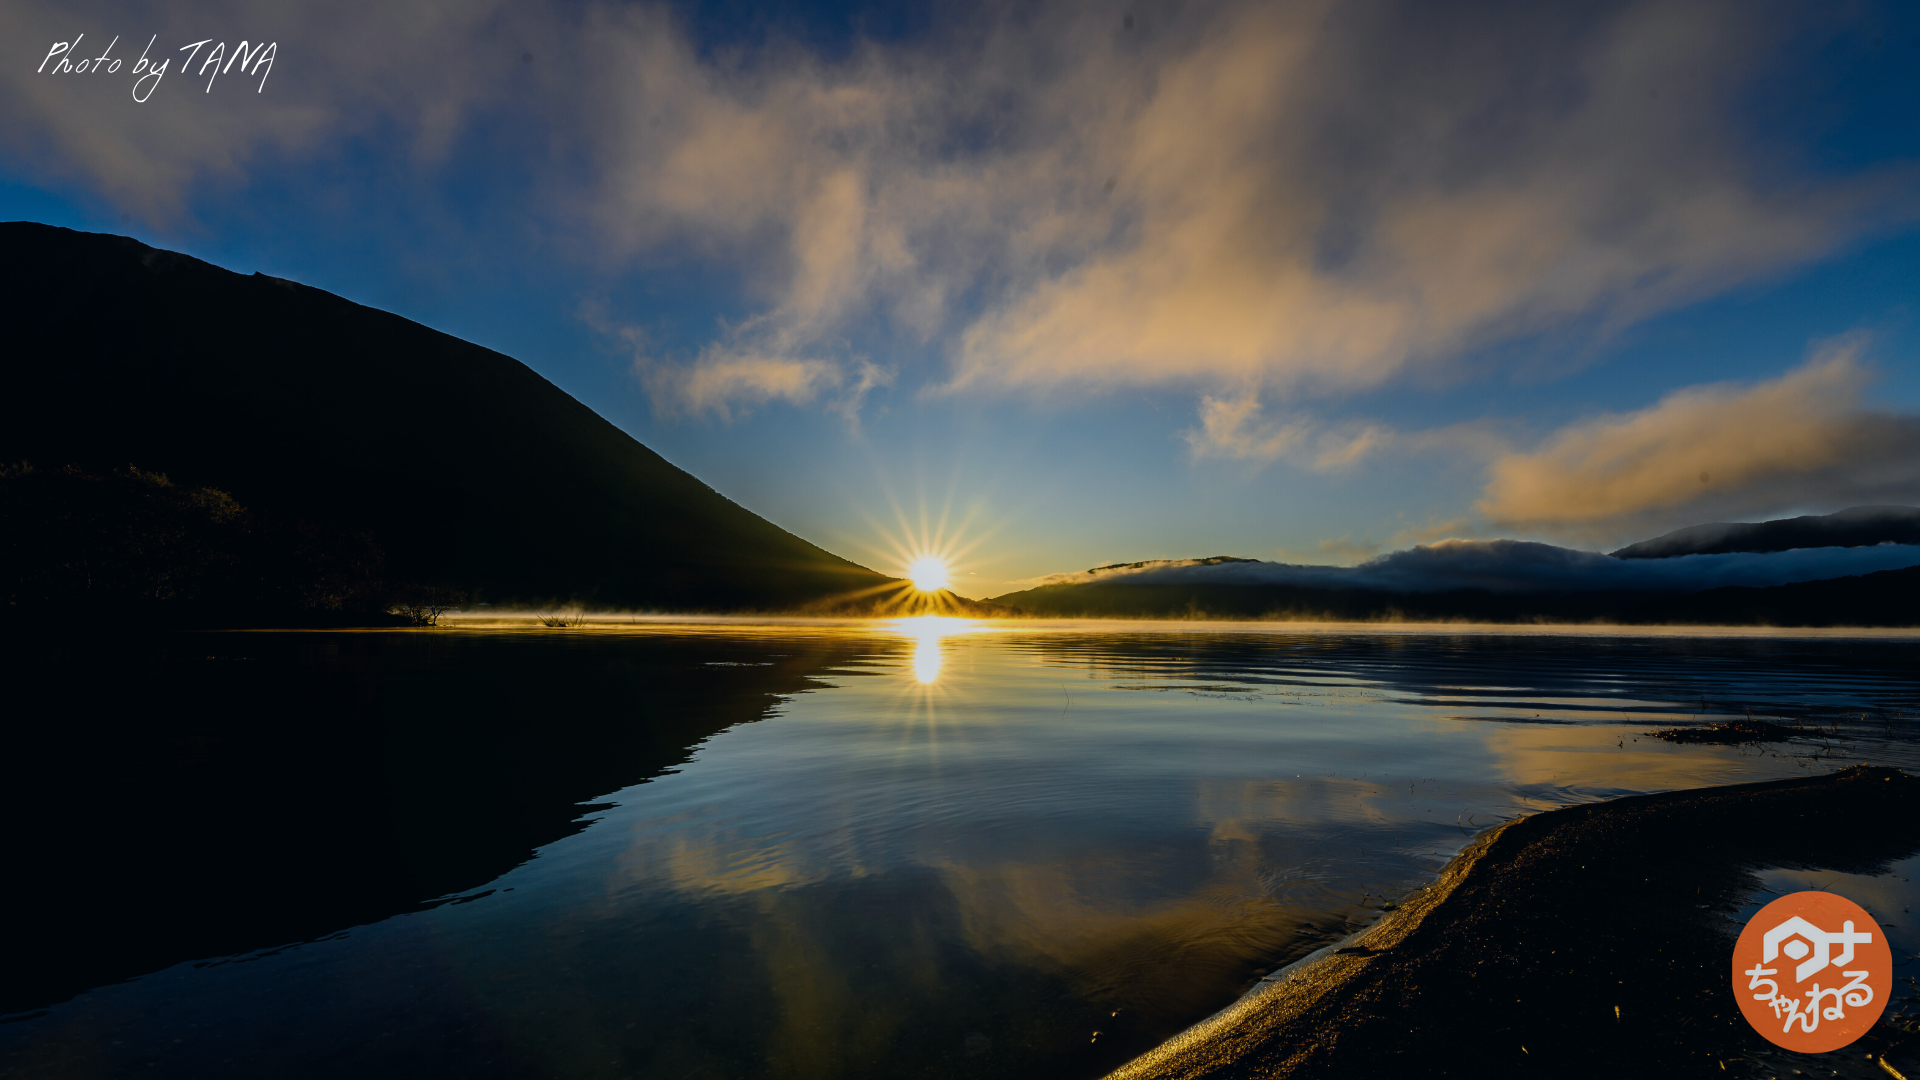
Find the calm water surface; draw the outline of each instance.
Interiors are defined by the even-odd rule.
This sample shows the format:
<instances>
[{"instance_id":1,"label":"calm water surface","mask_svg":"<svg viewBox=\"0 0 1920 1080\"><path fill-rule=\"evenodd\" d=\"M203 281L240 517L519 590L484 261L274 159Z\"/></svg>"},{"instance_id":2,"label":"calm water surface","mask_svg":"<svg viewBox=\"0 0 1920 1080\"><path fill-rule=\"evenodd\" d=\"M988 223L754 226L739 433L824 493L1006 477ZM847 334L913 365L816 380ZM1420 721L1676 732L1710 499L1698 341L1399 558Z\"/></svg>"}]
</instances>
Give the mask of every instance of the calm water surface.
<instances>
[{"instance_id":1,"label":"calm water surface","mask_svg":"<svg viewBox=\"0 0 1920 1080\"><path fill-rule=\"evenodd\" d=\"M115 758L112 783L59 772L79 744L45 748L23 828L39 840L16 865L14 935L55 926L37 976L16 978L0 1033L0 1071L9 1076L1093 1077L1230 1001L1264 973L1365 925L1488 826L1517 814L1628 793L1824 772L1862 762L1920 767L1920 639L1376 630L1350 628L999 628L935 623L894 626L603 625L564 631L453 627L422 633L208 635L118 657L129 686L67 715L153 748ZM1755 748L1668 745L1643 733L1747 712L1817 722L1828 737ZM1911 862L1848 885L1913 951ZM82 677L88 657L68 653L34 664L49 693ZM218 811L171 819L173 803L198 798ZM271 728L292 741L253 747L246 733ZM115 840L148 827L185 841ZM1783 871L1768 886L1805 887Z\"/></svg>"}]
</instances>

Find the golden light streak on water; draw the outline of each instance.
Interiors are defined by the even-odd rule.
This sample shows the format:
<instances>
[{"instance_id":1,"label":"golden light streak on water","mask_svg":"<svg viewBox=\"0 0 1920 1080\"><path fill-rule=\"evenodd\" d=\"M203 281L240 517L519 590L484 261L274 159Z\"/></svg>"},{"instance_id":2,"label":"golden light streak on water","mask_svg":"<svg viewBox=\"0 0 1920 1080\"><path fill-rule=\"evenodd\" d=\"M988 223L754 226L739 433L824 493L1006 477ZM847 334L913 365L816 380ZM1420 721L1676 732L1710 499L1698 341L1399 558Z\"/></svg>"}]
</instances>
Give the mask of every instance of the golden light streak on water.
<instances>
[{"instance_id":1,"label":"golden light streak on water","mask_svg":"<svg viewBox=\"0 0 1920 1080\"><path fill-rule=\"evenodd\" d=\"M975 620L936 616L923 616L893 620L894 631L914 640L913 669L917 683L929 686L938 680L943 663L942 638L956 634L970 632L978 628Z\"/></svg>"},{"instance_id":2,"label":"golden light streak on water","mask_svg":"<svg viewBox=\"0 0 1920 1080\"><path fill-rule=\"evenodd\" d=\"M917 639L914 653L913 664L916 680L923 685L930 685L938 679L941 667L941 654L939 636L929 635Z\"/></svg>"}]
</instances>

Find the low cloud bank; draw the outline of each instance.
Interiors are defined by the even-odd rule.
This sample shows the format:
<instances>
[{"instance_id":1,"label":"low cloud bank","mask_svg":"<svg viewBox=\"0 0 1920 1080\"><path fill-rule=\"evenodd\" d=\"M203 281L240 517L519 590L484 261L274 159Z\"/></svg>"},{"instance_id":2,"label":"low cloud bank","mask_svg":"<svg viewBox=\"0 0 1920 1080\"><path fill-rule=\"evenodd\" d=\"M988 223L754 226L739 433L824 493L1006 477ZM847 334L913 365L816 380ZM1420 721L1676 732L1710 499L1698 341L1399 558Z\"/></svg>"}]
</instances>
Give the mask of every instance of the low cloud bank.
<instances>
[{"instance_id":1,"label":"low cloud bank","mask_svg":"<svg viewBox=\"0 0 1920 1080\"><path fill-rule=\"evenodd\" d=\"M1920 501L1920 416L1876 410L1868 406L1869 371L1860 360L1867 339L1854 336L1827 343L1804 365L1775 379L1748 386L1723 384L1685 388L1638 412L1597 418L1564 428L1533 453L1509 453L1491 462L1489 484L1477 508L1497 525L1590 541L1657 521L1762 512L1780 507L1844 503L1908 503Z\"/></svg>"},{"instance_id":2,"label":"low cloud bank","mask_svg":"<svg viewBox=\"0 0 1920 1080\"><path fill-rule=\"evenodd\" d=\"M1682 528L1610 553L1619 558L1661 558L1691 554L1784 551L1799 548L1870 546L1883 543L1920 544L1920 506L1863 506L1827 515L1814 515L1757 523L1713 523Z\"/></svg>"},{"instance_id":3,"label":"low cloud bank","mask_svg":"<svg viewBox=\"0 0 1920 1080\"><path fill-rule=\"evenodd\" d=\"M1247 560L1161 560L1048 576L1034 585L1087 584L1141 584L1274 585L1412 592L1435 592L1464 589L1510 592L1625 590L1691 592L1730 586L1764 587L1871 573L1920 565L1920 544L1887 544L1859 548L1826 547L1775 552L1691 555L1662 559L1622 559L1600 553L1516 540L1448 540L1378 557L1354 567L1303 565Z\"/></svg>"}]
</instances>

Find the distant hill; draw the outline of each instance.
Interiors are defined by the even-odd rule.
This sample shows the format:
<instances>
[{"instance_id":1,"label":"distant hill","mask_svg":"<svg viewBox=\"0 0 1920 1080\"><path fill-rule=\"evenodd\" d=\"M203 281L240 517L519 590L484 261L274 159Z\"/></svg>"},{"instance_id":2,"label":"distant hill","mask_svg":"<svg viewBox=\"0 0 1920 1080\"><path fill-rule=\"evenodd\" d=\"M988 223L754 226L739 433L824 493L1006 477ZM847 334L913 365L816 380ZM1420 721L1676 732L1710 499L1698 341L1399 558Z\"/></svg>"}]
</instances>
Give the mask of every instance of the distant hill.
<instances>
[{"instance_id":1,"label":"distant hill","mask_svg":"<svg viewBox=\"0 0 1920 1080\"><path fill-rule=\"evenodd\" d=\"M1054 575L1037 587L992 598L992 602L1043 617L1441 621L1814 626L1917 626L1920 618L1920 508L1875 506L1759 524L1717 524L1681 529L1607 555L1518 540L1443 541L1381 556L1356 567L1300 566L1223 556L1109 565L1070 575Z\"/></svg>"},{"instance_id":2,"label":"distant hill","mask_svg":"<svg viewBox=\"0 0 1920 1080\"><path fill-rule=\"evenodd\" d=\"M1611 552L1617 558L1663 558L1694 554L1717 554L1743 552L1765 553L1799 548L1872 546L1883 543L1920 544L1920 508L1900 506L1862 506L1826 515L1813 515L1755 523L1715 523L1686 527Z\"/></svg>"},{"instance_id":3,"label":"distant hill","mask_svg":"<svg viewBox=\"0 0 1920 1080\"><path fill-rule=\"evenodd\" d=\"M1251 584L1190 584L1110 582L1050 585L995 597L990 601L1034 616L1068 618L1184 618L1225 620L1406 621L1410 622L1575 623L1808 626L1920 626L1920 566L1847 577L1758 588L1735 586L1690 593L1620 590L1507 592L1467 589L1425 592Z\"/></svg>"},{"instance_id":4,"label":"distant hill","mask_svg":"<svg viewBox=\"0 0 1920 1080\"><path fill-rule=\"evenodd\" d=\"M475 601L713 611L794 609L885 591L897 582L817 547L740 507L621 431L517 360L399 317L293 282L258 274L246 276L122 237L15 221L0 225L0 290L7 304L4 394L0 394L0 461L107 471L134 465L188 488L215 488L264 513L363 532L378 541L391 574L466 590Z\"/></svg>"}]
</instances>

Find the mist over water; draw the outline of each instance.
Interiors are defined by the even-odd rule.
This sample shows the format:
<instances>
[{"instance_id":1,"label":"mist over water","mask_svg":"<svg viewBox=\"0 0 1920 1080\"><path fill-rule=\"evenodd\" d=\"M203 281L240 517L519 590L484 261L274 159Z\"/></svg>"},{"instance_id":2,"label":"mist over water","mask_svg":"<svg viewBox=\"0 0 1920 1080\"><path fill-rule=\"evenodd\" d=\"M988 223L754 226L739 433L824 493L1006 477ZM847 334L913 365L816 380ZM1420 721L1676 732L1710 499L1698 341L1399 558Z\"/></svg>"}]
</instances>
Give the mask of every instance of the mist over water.
<instances>
[{"instance_id":1,"label":"mist over water","mask_svg":"<svg viewBox=\"0 0 1920 1080\"><path fill-rule=\"evenodd\" d=\"M1265 973L1365 925L1489 825L1521 813L1627 793L1800 775L1863 763L1920 767L1920 686L1913 635L1084 624L653 622L546 628L461 628L382 634L204 634L142 669L201 679L227 654L263 692L300 674L300 694L214 701L235 714L228 733L302 714L296 698L320 702L312 723L360 709L359 755L378 757L391 790L430 792L358 827L412 832L416 851L447 851L432 896L387 892L305 912L299 924L266 922L238 956L191 951L210 937L169 939L169 919L142 932L154 963L84 992L7 988L26 1007L0 1028L0 1073L177 1076L1093 1077L1229 1002ZM1644 732L1748 711L1816 725L1825 735L1757 748L1664 744ZM39 838L27 881L53 876L111 846L109 822L71 827L59 806L42 806L25 823ZM287 755L252 763L266 781L236 796L235 815L294 817L322 791ZM1904 869L1864 896L1898 948L1916 948ZM151 866L119 893L125 916L195 885ZM497 832L503 805L554 823L490 849L465 830ZM296 876L238 901L261 912L296 903ZM274 840L274 828L247 832L228 855L244 864ZM630 733L665 724L683 743L641 748ZM293 830L278 857L297 866L311 837ZM334 877L392 872L338 859L324 867Z\"/></svg>"}]
</instances>

